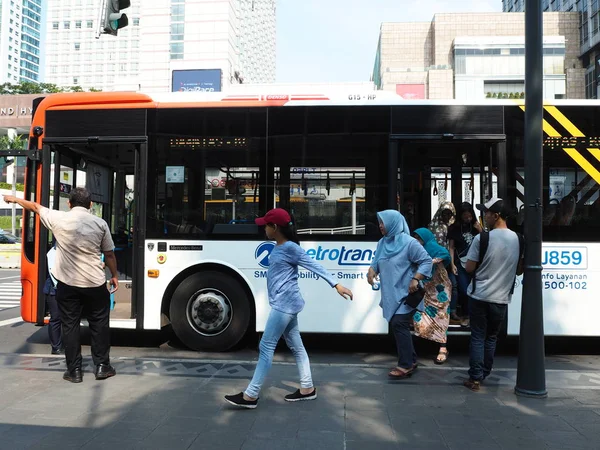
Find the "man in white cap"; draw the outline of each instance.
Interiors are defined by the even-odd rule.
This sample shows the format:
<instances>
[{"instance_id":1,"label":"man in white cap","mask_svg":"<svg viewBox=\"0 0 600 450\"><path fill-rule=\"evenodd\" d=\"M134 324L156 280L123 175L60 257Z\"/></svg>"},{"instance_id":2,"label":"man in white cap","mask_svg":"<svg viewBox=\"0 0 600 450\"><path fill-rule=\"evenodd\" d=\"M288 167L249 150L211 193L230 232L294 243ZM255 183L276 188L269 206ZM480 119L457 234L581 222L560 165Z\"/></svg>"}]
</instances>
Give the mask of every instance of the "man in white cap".
<instances>
[{"instance_id":1,"label":"man in white cap","mask_svg":"<svg viewBox=\"0 0 600 450\"><path fill-rule=\"evenodd\" d=\"M501 198L493 198L484 204L475 205L483 214L489 233L481 233L475 237L467 255L466 271L475 275L468 289L468 294L471 300L469 305L471 334L469 366L469 379L464 382L465 387L478 392L481 382L491 373L498 335L502 328L513 292L516 274L522 274L522 237L508 228L506 222L509 210Z\"/></svg>"}]
</instances>

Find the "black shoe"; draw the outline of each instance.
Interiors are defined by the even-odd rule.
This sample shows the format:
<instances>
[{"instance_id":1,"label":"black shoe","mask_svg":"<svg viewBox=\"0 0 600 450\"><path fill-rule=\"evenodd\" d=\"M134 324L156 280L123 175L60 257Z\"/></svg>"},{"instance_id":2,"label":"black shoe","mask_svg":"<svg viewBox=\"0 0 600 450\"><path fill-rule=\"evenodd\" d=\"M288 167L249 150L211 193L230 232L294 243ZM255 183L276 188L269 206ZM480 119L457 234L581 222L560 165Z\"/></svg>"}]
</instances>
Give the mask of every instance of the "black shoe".
<instances>
[{"instance_id":1,"label":"black shoe","mask_svg":"<svg viewBox=\"0 0 600 450\"><path fill-rule=\"evenodd\" d=\"M64 355L65 353L63 349L53 349L51 352L52 355Z\"/></svg>"},{"instance_id":2,"label":"black shoe","mask_svg":"<svg viewBox=\"0 0 600 450\"><path fill-rule=\"evenodd\" d=\"M67 370L63 375L63 379L70 382L75 383L81 383L82 381L82 372L80 368L76 368L71 371Z\"/></svg>"},{"instance_id":3,"label":"black shoe","mask_svg":"<svg viewBox=\"0 0 600 450\"><path fill-rule=\"evenodd\" d=\"M116 370L109 364L101 364L96 367L95 376L96 380L103 380L112 377L116 375Z\"/></svg>"},{"instance_id":4,"label":"black shoe","mask_svg":"<svg viewBox=\"0 0 600 450\"><path fill-rule=\"evenodd\" d=\"M314 387L312 392L308 394L301 394L301 393L299 389L297 390L293 393L285 396L285 401L290 402L313 400L317 398L317 391Z\"/></svg>"},{"instance_id":5,"label":"black shoe","mask_svg":"<svg viewBox=\"0 0 600 450\"><path fill-rule=\"evenodd\" d=\"M243 399L243 392L233 395L227 395L224 397L227 402L235 406L248 409L254 409L257 407L258 399L251 401Z\"/></svg>"},{"instance_id":6,"label":"black shoe","mask_svg":"<svg viewBox=\"0 0 600 450\"><path fill-rule=\"evenodd\" d=\"M472 391L477 392L480 390L481 382L477 380L475 380L468 378L470 379L463 381L463 385Z\"/></svg>"}]
</instances>

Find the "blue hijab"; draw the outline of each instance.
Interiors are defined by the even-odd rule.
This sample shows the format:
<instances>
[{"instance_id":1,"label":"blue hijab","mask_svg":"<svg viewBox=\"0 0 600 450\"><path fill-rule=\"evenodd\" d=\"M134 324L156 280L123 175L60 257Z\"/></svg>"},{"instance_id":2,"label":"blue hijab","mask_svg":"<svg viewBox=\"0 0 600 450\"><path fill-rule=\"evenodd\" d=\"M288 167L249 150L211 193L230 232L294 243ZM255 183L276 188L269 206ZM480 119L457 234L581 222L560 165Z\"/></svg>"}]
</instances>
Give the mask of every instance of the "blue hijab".
<instances>
[{"instance_id":1,"label":"blue hijab","mask_svg":"<svg viewBox=\"0 0 600 450\"><path fill-rule=\"evenodd\" d=\"M395 210L387 210L376 213L379 221L383 223L386 230L386 235L379 240L372 265L376 268L380 258L389 258L401 252L411 239L409 227L403 215L399 212Z\"/></svg>"},{"instance_id":2,"label":"blue hijab","mask_svg":"<svg viewBox=\"0 0 600 450\"><path fill-rule=\"evenodd\" d=\"M433 233L429 229L425 228L420 228L416 230L415 229L414 234L418 235L424 243L424 247L427 252L432 259L438 258L442 259L445 266L447 266L451 261L450 255L448 250L439 244L437 242Z\"/></svg>"}]
</instances>

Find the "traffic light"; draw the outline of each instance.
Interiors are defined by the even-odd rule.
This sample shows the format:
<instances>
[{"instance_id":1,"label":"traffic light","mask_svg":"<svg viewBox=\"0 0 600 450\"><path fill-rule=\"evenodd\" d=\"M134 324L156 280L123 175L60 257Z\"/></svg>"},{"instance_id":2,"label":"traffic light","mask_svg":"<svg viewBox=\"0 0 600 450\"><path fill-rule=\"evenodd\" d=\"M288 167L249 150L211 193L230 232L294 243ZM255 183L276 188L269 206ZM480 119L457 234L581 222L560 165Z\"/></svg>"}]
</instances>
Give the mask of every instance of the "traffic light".
<instances>
[{"instance_id":1,"label":"traffic light","mask_svg":"<svg viewBox=\"0 0 600 450\"><path fill-rule=\"evenodd\" d=\"M128 24L128 17L121 10L129 8L131 4L129 0L106 0L104 19L102 25L102 34L110 34L116 36L119 29L126 27Z\"/></svg>"}]
</instances>

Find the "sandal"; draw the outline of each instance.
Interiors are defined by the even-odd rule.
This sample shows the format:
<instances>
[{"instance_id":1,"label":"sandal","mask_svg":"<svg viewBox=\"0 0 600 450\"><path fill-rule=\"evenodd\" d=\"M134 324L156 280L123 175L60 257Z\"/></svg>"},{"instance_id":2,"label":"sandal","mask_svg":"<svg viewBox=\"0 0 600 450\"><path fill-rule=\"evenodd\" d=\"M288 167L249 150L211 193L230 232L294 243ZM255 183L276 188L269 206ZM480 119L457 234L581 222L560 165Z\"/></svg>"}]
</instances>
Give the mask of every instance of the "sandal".
<instances>
[{"instance_id":1,"label":"sandal","mask_svg":"<svg viewBox=\"0 0 600 450\"><path fill-rule=\"evenodd\" d=\"M437 365L441 365L445 363L447 361L449 354L447 348L445 352L441 350L439 352L434 362Z\"/></svg>"},{"instance_id":2,"label":"sandal","mask_svg":"<svg viewBox=\"0 0 600 450\"><path fill-rule=\"evenodd\" d=\"M395 379L400 379L409 378L412 376L414 369L402 369L397 367L393 369L388 373L388 377Z\"/></svg>"}]
</instances>

